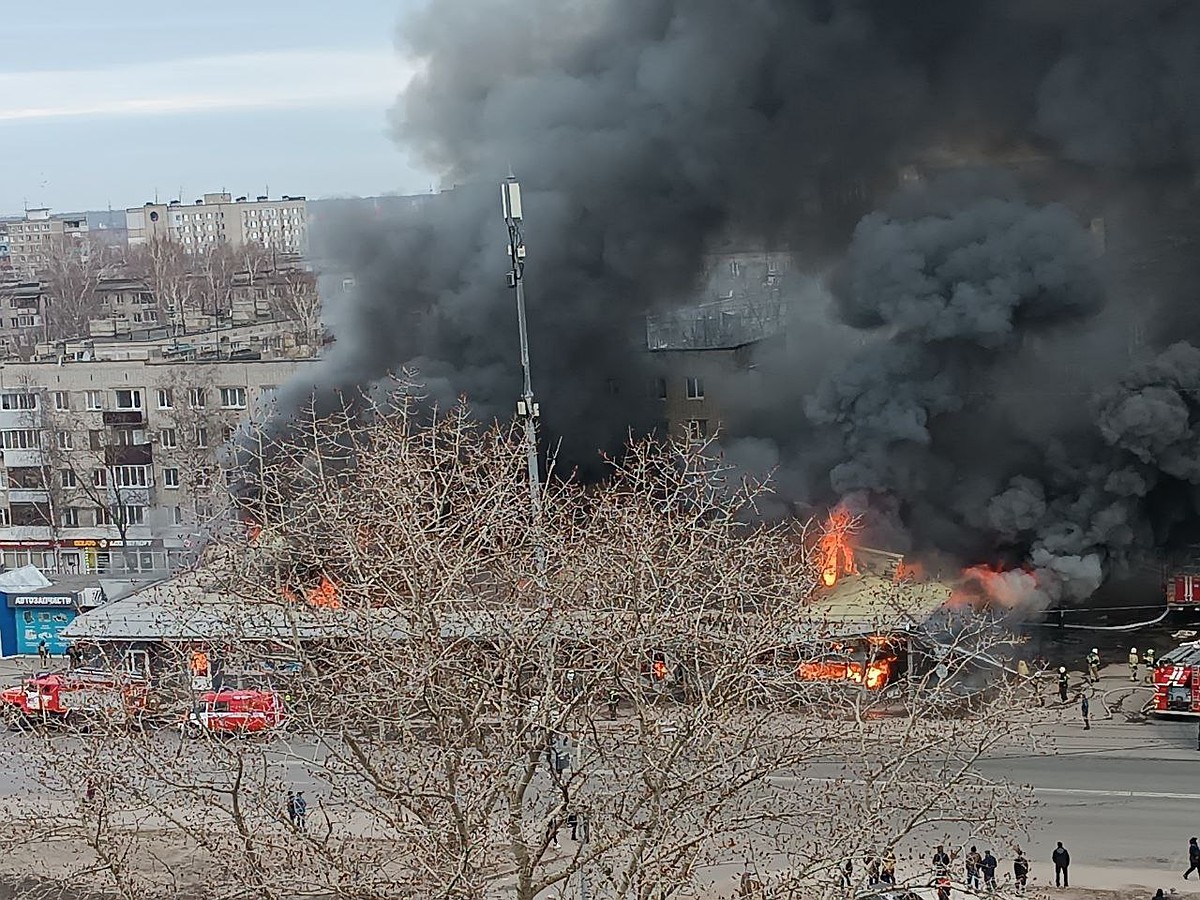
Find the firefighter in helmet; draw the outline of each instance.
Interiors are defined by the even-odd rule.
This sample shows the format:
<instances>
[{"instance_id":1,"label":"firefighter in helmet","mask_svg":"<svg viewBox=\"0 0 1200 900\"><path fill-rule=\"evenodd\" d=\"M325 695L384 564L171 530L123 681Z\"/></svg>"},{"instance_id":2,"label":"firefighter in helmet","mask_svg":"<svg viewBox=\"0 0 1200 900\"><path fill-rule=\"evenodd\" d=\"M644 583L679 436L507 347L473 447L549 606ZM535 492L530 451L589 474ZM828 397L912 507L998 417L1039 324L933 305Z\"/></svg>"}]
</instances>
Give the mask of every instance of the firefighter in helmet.
<instances>
[{"instance_id":1,"label":"firefighter in helmet","mask_svg":"<svg viewBox=\"0 0 1200 900\"><path fill-rule=\"evenodd\" d=\"M1065 666L1060 666L1058 672L1058 682L1060 701L1067 702L1069 683L1069 677Z\"/></svg>"},{"instance_id":2,"label":"firefighter in helmet","mask_svg":"<svg viewBox=\"0 0 1200 900\"><path fill-rule=\"evenodd\" d=\"M1143 659L1146 669L1147 682L1152 682L1154 669L1155 657L1155 651L1151 648L1147 648L1143 654Z\"/></svg>"},{"instance_id":3,"label":"firefighter in helmet","mask_svg":"<svg viewBox=\"0 0 1200 900\"><path fill-rule=\"evenodd\" d=\"M1097 648L1092 648L1087 658L1088 669L1090 682L1099 682L1100 660L1099 652Z\"/></svg>"},{"instance_id":4,"label":"firefighter in helmet","mask_svg":"<svg viewBox=\"0 0 1200 900\"><path fill-rule=\"evenodd\" d=\"M1129 654L1128 663L1129 661L1130 681L1136 683L1138 679L1138 672L1140 660L1136 648L1131 648Z\"/></svg>"}]
</instances>

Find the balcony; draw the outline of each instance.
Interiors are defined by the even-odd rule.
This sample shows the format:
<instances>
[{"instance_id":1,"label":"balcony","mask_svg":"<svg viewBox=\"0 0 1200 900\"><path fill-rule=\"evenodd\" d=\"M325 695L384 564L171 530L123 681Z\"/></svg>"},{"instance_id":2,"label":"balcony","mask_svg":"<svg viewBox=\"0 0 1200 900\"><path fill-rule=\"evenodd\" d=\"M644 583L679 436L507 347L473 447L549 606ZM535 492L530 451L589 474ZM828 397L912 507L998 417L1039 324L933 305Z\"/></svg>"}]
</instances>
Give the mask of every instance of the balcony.
<instances>
[{"instance_id":1,"label":"balcony","mask_svg":"<svg viewBox=\"0 0 1200 900\"><path fill-rule=\"evenodd\" d=\"M145 424L144 410L125 410L109 411L105 410L102 414L104 426L121 427L137 427Z\"/></svg>"},{"instance_id":2,"label":"balcony","mask_svg":"<svg viewBox=\"0 0 1200 900\"><path fill-rule=\"evenodd\" d=\"M109 466L140 465L151 465L153 461L152 444L146 443L131 445L112 445L105 447L105 464Z\"/></svg>"},{"instance_id":3,"label":"balcony","mask_svg":"<svg viewBox=\"0 0 1200 900\"><path fill-rule=\"evenodd\" d=\"M14 488L10 487L8 490L9 503L42 504L47 504L49 501L49 492L45 489L27 488Z\"/></svg>"}]
</instances>

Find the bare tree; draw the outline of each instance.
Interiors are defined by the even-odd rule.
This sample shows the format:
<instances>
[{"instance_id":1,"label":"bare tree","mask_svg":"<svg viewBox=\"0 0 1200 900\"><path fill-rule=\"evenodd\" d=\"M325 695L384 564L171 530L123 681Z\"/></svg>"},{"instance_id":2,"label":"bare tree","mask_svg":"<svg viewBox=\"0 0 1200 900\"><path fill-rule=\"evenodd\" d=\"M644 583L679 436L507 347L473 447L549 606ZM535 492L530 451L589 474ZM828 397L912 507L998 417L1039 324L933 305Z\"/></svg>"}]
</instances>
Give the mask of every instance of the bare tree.
<instances>
[{"instance_id":1,"label":"bare tree","mask_svg":"<svg viewBox=\"0 0 1200 900\"><path fill-rule=\"evenodd\" d=\"M87 333L88 320L95 316L98 309L96 289L107 267L114 263L112 248L88 240L62 242L48 256L42 274L46 296L46 309L45 324L47 340L58 340Z\"/></svg>"},{"instance_id":2,"label":"bare tree","mask_svg":"<svg viewBox=\"0 0 1200 900\"><path fill-rule=\"evenodd\" d=\"M235 528L213 543L203 568L159 595L175 625L164 646L161 678L181 674L197 648L220 659L225 686L269 678L288 698L292 729L272 742L147 739L102 719L74 737L70 757L51 743L41 757L53 779L71 765L106 787L103 807L46 817L88 847L86 874L127 897L174 896L191 881L213 897L532 897L575 895L642 899L694 896L851 897L892 853L910 859L901 878L929 879L917 849L978 834L1011 841L1022 811L1021 792L979 780L974 767L996 744L1022 736L1004 680L975 681L980 652L998 639L987 621L958 613L945 617L935 666L897 637L911 624L913 593L903 581L876 582L875 621L850 626L821 612L827 561L820 527L750 525L766 486L737 481L705 447L651 441L632 445L601 484L549 481L537 522L531 518L520 433L505 427L480 429L458 408L429 420L403 384L390 396L331 418L313 417L248 449L236 494L251 536ZM300 822L283 810L286 789L306 791L309 814ZM881 668L895 681L867 677Z\"/></svg>"}]
</instances>

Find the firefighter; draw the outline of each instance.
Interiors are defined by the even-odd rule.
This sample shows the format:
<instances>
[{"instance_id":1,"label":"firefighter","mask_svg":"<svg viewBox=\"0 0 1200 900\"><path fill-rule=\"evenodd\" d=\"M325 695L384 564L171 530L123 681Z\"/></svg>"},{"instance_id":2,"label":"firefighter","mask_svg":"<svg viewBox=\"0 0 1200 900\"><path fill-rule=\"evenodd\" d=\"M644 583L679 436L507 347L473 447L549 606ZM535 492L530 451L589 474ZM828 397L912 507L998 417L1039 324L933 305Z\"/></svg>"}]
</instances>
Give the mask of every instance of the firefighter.
<instances>
[{"instance_id":1,"label":"firefighter","mask_svg":"<svg viewBox=\"0 0 1200 900\"><path fill-rule=\"evenodd\" d=\"M1060 700L1065 703L1067 701L1069 684L1069 677L1065 666L1059 666L1058 683Z\"/></svg>"},{"instance_id":2,"label":"firefighter","mask_svg":"<svg viewBox=\"0 0 1200 900\"><path fill-rule=\"evenodd\" d=\"M1090 682L1099 682L1100 660L1099 652L1097 648L1093 648L1087 658L1089 677Z\"/></svg>"},{"instance_id":3,"label":"firefighter","mask_svg":"<svg viewBox=\"0 0 1200 900\"><path fill-rule=\"evenodd\" d=\"M1136 648L1131 648L1128 659L1129 663L1130 677L1130 681L1136 683L1138 679L1139 657Z\"/></svg>"},{"instance_id":4,"label":"firefighter","mask_svg":"<svg viewBox=\"0 0 1200 900\"><path fill-rule=\"evenodd\" d=\"M1155 656L1155 651L1151 648L1147 648L1143 654L1143 660L1147 671L1146 678L1148 682L1153 682L1153 676Z\"/></svg>"}]
</instances>

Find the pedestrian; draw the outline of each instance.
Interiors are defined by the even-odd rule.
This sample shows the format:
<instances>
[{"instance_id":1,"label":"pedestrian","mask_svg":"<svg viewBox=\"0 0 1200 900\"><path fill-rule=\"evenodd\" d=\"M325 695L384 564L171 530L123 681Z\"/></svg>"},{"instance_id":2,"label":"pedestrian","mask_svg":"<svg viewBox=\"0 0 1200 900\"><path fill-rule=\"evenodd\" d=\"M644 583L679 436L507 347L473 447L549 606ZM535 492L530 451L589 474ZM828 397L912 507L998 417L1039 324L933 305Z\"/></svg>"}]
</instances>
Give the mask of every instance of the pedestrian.
<instances>
[{"instance_id":1,"label":"pedestrian","mask_svg":"<svg viewBox=\"0 0 1200 900\"><path fill-rule=\"evenodd\" d=\"M896 882L895 877L896 859L894 851L889 848L882 861L880 877L881 882L894 886Z\"/></svg>"},{"instance_id":2,"label":"pedestrian","mask_svg":"<svg viewBox=\"0 0 1200 900\"><path fill-rule=\"evenodd\" d=\"M938 900L951 900L951 880L947 874L936 879L937 887L937 894Z\"/></svg>"},{"instance_id":3,"label":"pedestrian","mask_svg":"<svg viewBox=\"0 0 1200 900\"><path fill-rule=\"evenodd\" d=\"M867 870L868 876L868 885L873 886L879 884L881 880L881 865L880 860L876 857L872 856L868 861L868 866Z\"/></svg>"},{"instance_id":4,"label":"pedestrian","mask_svg":"<svg viewBox=\"0 0 1200 900\"><path fill-rule=\"evenodd\" d=\"M1018 660L1017 671L1018 676L1023 682L1028 680L1030 676L1030 671L1028 663L1024 659Z\"/></svg>"},{"instance_id":5,"label":"pedestrian","mask_svg":"<svg viewBox=\"0 0 1200 900\"><path fill-rule=\"evenodd\" d=\"M1189 866L1183 876L1186 881L1194 870L1200 875L1200 845L1198 845L1196 837L1191 837L1189 843L1188 850Z\"/></svg>"},{"instance_id":6,"label":"pedestrian","mask_svg":"<svg viewBox=\"0 0 1200 900\"><path fill-rule=\"evenodd\" d=\"M1029 863L1022 851L1018 848L1016 856L1013 863L1014 881L1018 893L1024 894L1027 884L1029 869Z\"/></svg>"},{"instance_id":7,"label":"pedestrian","mask_svg":"<svg viewBox=\"0 0 1200 900\"><path fill-rule=\"evenodd\" d=\"M608 707L609 719L614 720L617 718L620 696L616 689L610 691L607 703Z\"/></svg>"},{"instance_id":8,"label":"pedestrian","mask_svg":"<svg viewBox=\"0 0 1200 900\"><path fill-rule=\"evenodd\" d=\"M980 865L983 875L985 887L990 891L995 891L996 887L996 877L995 877L998 861L990 849L985 852Z\"/></svg>"},{"instance_id":9,"label":"pedestrian","mask_svg":"<svg viewBox=\"0 0 1200 900\"><path fill-rule=\"evenodd\" d=\"M1129 654L1129 659L1130 681L1136 683L1138 680L1139 658L1136 648L1131 648Z\"/></svg>"},{"instance_id":10,"label":"pedestrian","mask_svg":"<svg viewBox=\"0 0 1200 900\"><path fill-rule=\"evenodd\" d=\"M1052 854L1052 860L1055 867L1055 871L1056 887L1069 887L1069 880L1068 873L1070 862L1070 854L1060 840Z\"/></svg>"},{"instance_id":11,"label":"pedestrian","mask_svg":"<svg viewBox=\"0 0 1200 900\"><path fill-rule=\"evenodd\" d=\"M97 789L95 780L89 777L86 782L85 799L89 804L94 801L97 793Z\"/></svg>"},{"instance_id":12,"label":"pedestrian","mask_svg":"<svg viewBox=\"0 0 1200 900\"><path fill-rule=\"evenodd\" d=\"M37 651L41 665L44 669L47 665L49 660L49 650L45 640L41 640L37 647Z\"/></svg>"},{"instance_id":13,"label":"pedestrian","mask_svg":"<svg viewBox=\"0 0 1200 900\"><path fill-rule=\"evenodd\" d=\"M848 887L852 884L853 876L853 867L852 860L847 859L844 865L842 874L843 878L843 886Z\"/></svg>"},{"instance_id":14,"label":"pedestrian","mask_svg":"<svg viewBox=\"0 0 1200 900\"><path fill-rule=\"evenodd\" d=\"M1099 682L1100 662L1100 656L1097 648L1092 648L1087 660L1090 681L1095 682Z\"/></svg>"},{"instance_id":15,"label":"pedestrian","mask_svg":"<svg viewBox=\"0 0 1200 900\"><path fill-rule=\"evenodd\" d=\"M949 856L945 851L943 845L938 845L932 859L935 875L948 878L951 861Z\"/></svg>"},{"instance_id":16,"label":"pedestrian","mask_svg":"<svg viewBox=\"0 0 1200 900\"><path fill-rule=\"evenodd\" d=\"M980 886L980 867L982 858L978 851L976 846L971 846L969 851L965 858L966 885L974 890L978 890Z\"/></svg>"},{"instance_id":17,"label":"pedestrian","mask_svg":"<svg viewBox=\"0 0 1200 900\"><path fill-rule=\"evenodd\" d=\"M296 827L297 822L296 796L294 791L289 790L287 794L286 807L287 816L292 827Z\"/></svg>"},{"instance_id":18,"label":"pedestrian","mask_svg":"<svg viewBox=\"0 0 1200 900\"><path fill-rule=\"evenodd\" d=\"M567 824L570 829L572 841L578 841L579 821L579 817L577 813L573 811L568 813L567 820Z\"/></svg>"},{"instance_id":19,"label":"pedestrian","mask_svg":"<svg viewBox=\"0 0 1200 900\"><path fill-rule=\"evenodd\" d=\"M1149 648L1143 652L1143 661L1147 671L1146 673L1148 682L1153 679L1153 672L1156 655L1154 650Z\"/></svg>"},{"instance_id":20,"label":"pedestrian","mask_svg":"<svg viewBox=\"0 0 1200 900\"><path fill-rule=\"evenodd\" d=\"M1068 697L1069 679L1065 666L1059 666L1058 683L1060 700L1065 703Z\"/></svg>"},{"instance_id":21,"label":"pedestrian","mask_svg":"<svg viewBox=\"0 0 1200 900\"><path fill-rule=\"evenodd\" d=\"M295 825L302 831L306 831L306 822L307 802L304 796L303 792L297 792L295 796L294 806L295 812Z\"/></svg>"},{"instance_id":22,"label":"pedestrian","mask_svg":"<svg viewBox=\"0 0 1200 900\"><path fill-rule=\"evenodd\" d=\"M546 842L552 846L556 851L561 849L559 838L560 823L557 818L552 815L547 819L546 830Z\"/></svg>"},{"instance_id":23,"label":"pedestrian","mask_svg":"<svg viewBox=\"0 0 1200 900\"><path fill-rule=\"evenodd\" d=\"M1084 730L1090 730L1090 721L1089 716L1090 706L1088 697L1085 695L1081 695L1081 712Z\"/></svg>"}]
</instances>

